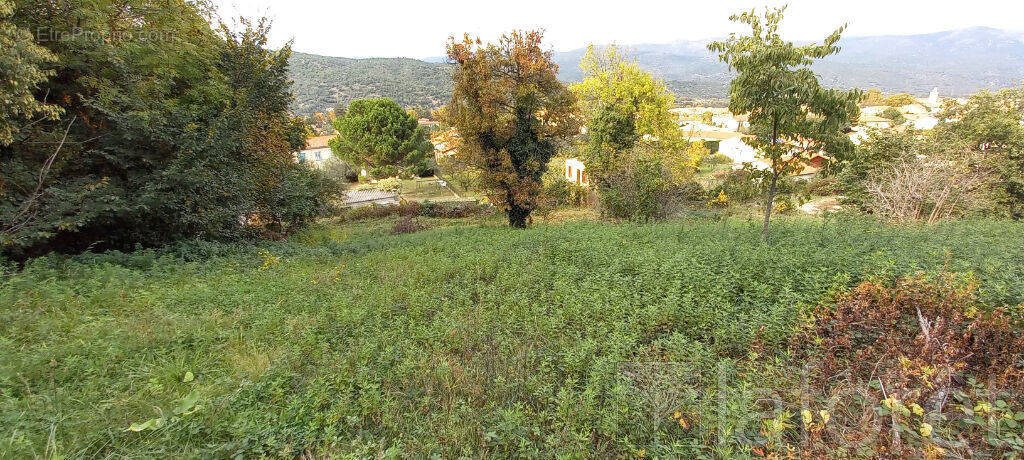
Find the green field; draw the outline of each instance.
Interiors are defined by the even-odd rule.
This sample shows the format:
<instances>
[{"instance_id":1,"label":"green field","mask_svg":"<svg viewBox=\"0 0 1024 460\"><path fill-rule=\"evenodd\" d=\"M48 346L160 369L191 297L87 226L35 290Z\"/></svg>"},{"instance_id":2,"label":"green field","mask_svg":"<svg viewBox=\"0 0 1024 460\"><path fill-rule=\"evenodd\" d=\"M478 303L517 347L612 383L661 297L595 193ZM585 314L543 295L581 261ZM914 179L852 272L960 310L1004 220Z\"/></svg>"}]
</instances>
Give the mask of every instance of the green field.
<instances>
[{"instance_id":1,"label":"green field","mask_svg":"<svg viewBox=\"0 0 1024 460\"><path fill-rule=\"evenodd\" d=\"M481 225L467 221L407 235L388 235L390 222L315 226L287 242L231 245L194 243L163 250L37 259L0 283L0 457L48 457L379 457L674 457L747 455L762 421L754 416L758 389L788 386L789 339L813 308L837 292L869 279L887 282L918 271L972 273L980 282L980 301L987 305L1016 305L1024 301L1024 225L1007 222L953 222L927 227L892 228L866 220L778 219L770 243L761 243L758 222L739 220L679 220L647 225L576 222L538 225L522 232L498 225L500 215ZM684 429L671 415L679 409L699 421Z\"/></svg>"}]
</instances>

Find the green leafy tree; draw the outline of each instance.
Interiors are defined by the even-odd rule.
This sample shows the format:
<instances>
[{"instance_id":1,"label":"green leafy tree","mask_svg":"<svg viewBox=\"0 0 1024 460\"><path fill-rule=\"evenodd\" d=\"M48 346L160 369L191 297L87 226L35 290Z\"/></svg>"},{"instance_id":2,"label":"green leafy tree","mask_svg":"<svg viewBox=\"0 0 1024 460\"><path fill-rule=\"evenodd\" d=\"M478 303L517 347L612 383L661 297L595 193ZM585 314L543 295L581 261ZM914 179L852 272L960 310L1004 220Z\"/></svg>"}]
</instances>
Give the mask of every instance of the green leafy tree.
<instances>
[{"instance_id":1,"label":"green leafy tree","mask_svg":"<svg viewBox=\"0 0 1024 460\"><path fill-rule=\"evenodd\" d=\"M315 135L311 127L305 117L299 116L291 116L285 131L287 136L289 146L294 151L302 150L306 145L306 140Z\"/></svg>"},{"instance_id":2,"label":"green leafy tree","mask_svg":"<svg viewBox=\"0 0 1024 460\"><path fill-rule=\"evenodd\" d=\"M746 141L768 161L763 233L766 240L780 176L793 171L808 160L808 154L823 151L834 154L852 149L853 145L843 131L858 113L857 102L861 96L858 91L843 91L823 88L810 67L814 61L839 52L837 44L845 27L841 27L825 38L824 43L797 46L781 37L778 30L785 11L785 7L769 9L761 16L754 10L729 17L733 21L750 26L750 35L732 34L729 39L708 44L710 50L720 53L720 59L738 74L730 84L730 111L735 114L749 113L752 138Z\"/></svg>"},{"instance_id":3,"label":"green leafy tree","mask_svg":"<svg viewBox=\"0 0 1024 460\"><path fill-rule=\"evenodd\" d=\"M578 99L587 126L586 145L580 151L588 172L601 197L602 209L612 216L642 220L661 214L662 192L671 185L677 185L689 179L697 165L697 158L693 157L676 123L676 117L669 111L674 105L674 96L663 82L654 78L629 59L614 45L600 49L591 45L580 63L584 76L583 81L570 87Z\"/></svg>"},{"instance_id":4,"label":"green leafy tree","mask_svg":"<svg viewBox=\"0 0 1024 460\"><path fill-rule=\"evenodd\" d=\"M44 36L36 42L55 58L38 67L51 75L31 92L39 104L45 100L61 109L61 119L38 118L20 126L13 142L0 146L0 225L17 230L3 233L3 253L17 260L51 251L73 252L88 249L132 249L138 246L155 246L186 238L237 238L271 227L284 231L309 219L299 208L323 210L333 191L292 161L293 146L287 134L291 96L287 70L290 46L275 51L267 48L268 23L243 21L239 30L211 26L208 4L181 0L70 0L59 2L17 1L9 22L22 30L58 32L81 31L70 36ZM45 180L40 180L40 166L48 164ZM31 219L19 220L27 204ZM284 204L293 210L281 213ZM54 158L55 146L62 147Z\"/></svg>"},{"instance_id":5,"label":"green leafy tree","mask_svg":"<svg viewBox=\"0 0 1024 460\"><path fill-rule=\"evenodd\" d=\"M583 81L572 85L571 89L578 99L582 114L588 120L594 119L610 106L616 106L617 111L630 114L634 117L635 131L638 136L663 139L679 138L675 118L669 111L674 105L674 95L661 80L655 79L647 72L641 69L637 63L628 59L615 44L601 49L591 44L579 64L584 76Z\"/></svg>"},{"instance_id":6,"label":"green leafy tree","mask_svg":"<svg viewBox=\"0 0 1024 460\"><path fill-rule=\"evenodd\" d=\"M426 162L428 154L433 152L433 146L427 138L425 129L418 125L416 117L407 112L391 99L383 98L354 100L344 114L333 122L340 136L330 140L332 151L339 157L355 165L363 166L371 170L386 170L397 171L400 166L419 166Z\"/></svg>"},{"instance_id":7,"label":"green leafy tree","mask_svg":"<svg viewBox=\"0 0 1024 460\"><path fill-rule=\"evenodd\" d=\"M571 89L577 97L588 131L588 148L583 151L585 162L591 175L600 183L601 177L615 172L623 167L630 160L628 152L638 142L654 144L659 148L644 150L660 156L674 156L676 161L684 157L686 143L677 127L676 118L669 110L674 106L674 95L663 82L654 78L629 59L614 44L603 49L590 45L580 64L584 77L583 81L572 85ZM695 169L697 161L689 161Z\"/></svg>"},{"instance_id":8,"label":"green leafy tree","mask_svg":"<svg viewBox=\"0 0 1024 460\"><path fill-rule=\"evenodd\" d=\"M446 123L457 129L459 136L459 154L467 156L480 173L480 185L492 203L507 213L510 227L526 228L531 212L537 207L542 188L542 175L556 150L556 142L580 132L574 96L557 78L557 66L552 60L552 53L541 49L542 31L514 32L502 36L498 42L485 45L467 34L458 42L453 36L448 45L448 58L456 64L452 99L445 109Z\"/></svg>"},{"instance_id":9,"label":"green leafy tree","mask_svg":"<svg viewBox=\"0 0 1024 460\"><path fill-rule=\"evenodd\" d=\"M586 146L580 152L591 176L598 186L603 186L604 179L610 174L620 170L628 163L630 153L639 138L637 131L635 112L630 111L629 107L619 104L611 104L602 108L588 123L588 138Z\"/></svg>"},{"instance_id":10,"label":"green leafy tree","mask_svg":"<svg viewBox=\"0 0 1024 460\"><path fill-rule=\"evenodd\" d=\"M942 114L947 121L938 125L931 135L931 145L933 149L955 150L966 150L986 165L993 167L998 178L995 201L1001 205L1000 213L1017 219L1024 218L1024 125L1024 86L1002 90L996 93L984 90L972 96L966 104L953 106Z\"/></svg>"},{"instance_id":11,"label":"green leafy tree","mask_svg":"<svg viewBox=\"0 0 1024 460\"><path fill-rule=\"evenodd\" d=\"M29 122L34 116L52 120L60 114L59 107L36 99L34 92L38 89L39 85L54 73L47 68L57 58L45 48L34 43L31 32L18 26L11 21L14 11L14 5L8 0L0 0L0 49L4 50L0 55L0 145L10 145L21 123Z\"/></svg>"}]
</instances>

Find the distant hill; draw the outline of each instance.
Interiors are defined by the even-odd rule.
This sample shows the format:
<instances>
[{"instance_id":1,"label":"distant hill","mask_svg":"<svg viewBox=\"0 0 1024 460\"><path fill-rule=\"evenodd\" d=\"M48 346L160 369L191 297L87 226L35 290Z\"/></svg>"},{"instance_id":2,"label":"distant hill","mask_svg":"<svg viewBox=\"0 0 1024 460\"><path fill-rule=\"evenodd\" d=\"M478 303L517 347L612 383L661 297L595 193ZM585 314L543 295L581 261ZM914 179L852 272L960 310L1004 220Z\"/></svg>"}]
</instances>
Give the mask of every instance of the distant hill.
<instances>
[{"instance_id":1,"label":"distant hill","mask_svg":"<svg viewBox=\"0 0 1024 460\"><path fill-rule=\"evenodd\" d=\"M971 94L983 88L1000 88L1014 85L1024 79L1024 34L989 28L978 27L930 34L899 36L847 37L840 40L841 52L818 63L814 67L825 85L840 88L878 88L888 93L907 92L923 96L936 86L943 96L958 96ZM292 62L292 74L295 81L296 109L301 112L319 110L360 97L381 96L392 97L404 106L423 105L436 106L445 103L451 93L450 66L435 58L422 61L402 58L384 59L346 59L295 53ZM665 82L681 101L696 98L725 98L731 77L725 66L705 47L709 40L655 44L628 45L628 50L641 66ZM578 64L586 49L555 52L554 58L560 67L560 79L577 82L582 77Z\"/></svg>"},{"instance_id":2,"label":"distant hill","mask_svg":"<svg viewBox=\"0 0 1024 460\"><path fill-rule=\"evenodd\" d=\"M380 58L358 59L324 56L294 52L291 58L289 73L292 80L295 99L293 110L298 113L306 114L323 111L329 107L340 105L347 106L352 100L370 97L388 97L407 107L418 106L437 107L447 102L451 93L451 66L446 64L430 63L414 59L400 58Z\"/></svg>"}]
</instances>

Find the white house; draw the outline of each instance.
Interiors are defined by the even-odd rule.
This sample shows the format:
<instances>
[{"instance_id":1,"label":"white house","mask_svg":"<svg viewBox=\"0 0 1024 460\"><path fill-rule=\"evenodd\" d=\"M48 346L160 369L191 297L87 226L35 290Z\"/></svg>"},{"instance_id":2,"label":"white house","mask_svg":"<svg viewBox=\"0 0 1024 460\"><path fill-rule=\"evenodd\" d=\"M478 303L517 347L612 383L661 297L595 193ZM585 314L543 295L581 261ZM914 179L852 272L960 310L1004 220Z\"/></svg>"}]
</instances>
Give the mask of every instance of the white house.
<instances>
[{"instance_id":1,"label":"white house","mask_svg":"<svg viewBox=\"0 0 1024 460\"><path fill-rule=\"evenodd\" d=\"M848 135L851 141L855 145L860 145L864 140L868 139L869 135L868 130L863 127L854 127L852 131Z\"/></svg>"},{"instance_id":2,"label":"white house","mask_svg":"<svg viewBox=\"0 0 1024 460\"><path fill-rule=\"evenodd\" d=\"M916 119L912 121L914 129L928 130L933 129L937 125L939 121L936 117L929 116L925 116Z\"/></svg>"},{"instance_id":3,"label":"white house","mask_svg":"<svg viewBox=\"0 0 1024 460\"><path fill-rule=\"evenodd\" d=\"M743 140L742 136L736 136L727 138L720 141L719 146L718 153L728 156L735 163L742 163L753 162L758 158L755 150Z\"/></svg>"},{"instance_id":4,"label":"white house","mask_svg":"<svg viewBox=\"0 0 1024 460\"><path fill-rule=\"evenodd\" d=\"M731 115L716 115L712 117L712 123L715 125L720 126L730 131L735 131L739 129L742 124Z\"/></svg>"},{"instance_id":5,"label":"white house","mask_svg":"<svg viewBox=\"0 0 1024 460\"><path fill-rule=\"evenodd\" d=\"M585 171L585 166L583 162L576 158L568 158L565 163L565 178L570 182L575 184L584 186L589 185L589 177Z\"/></svg>"},{"instance_id":6,"label":"white house","mask_svg":"<svg viewBox=\"0 0 1024 460\"><path fill-rule=\"evenodd\" d=\"M323 136L317 136L307 139L305 148L300 151L295 153L295 158L298 163L306 164L313 168L318 169L322 168L324 161L334 156L328 142L335 135L325 135Z\"/></svg>"}]
</instances>

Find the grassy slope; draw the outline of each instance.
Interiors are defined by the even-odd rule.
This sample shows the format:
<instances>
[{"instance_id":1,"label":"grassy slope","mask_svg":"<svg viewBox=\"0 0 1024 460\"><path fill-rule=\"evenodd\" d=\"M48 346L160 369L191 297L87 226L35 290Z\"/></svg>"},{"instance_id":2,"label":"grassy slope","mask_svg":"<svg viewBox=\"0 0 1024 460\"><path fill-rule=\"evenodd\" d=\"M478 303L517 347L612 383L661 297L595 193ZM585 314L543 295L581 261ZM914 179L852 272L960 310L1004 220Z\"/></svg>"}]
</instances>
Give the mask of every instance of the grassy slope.
<instances>
[{"instance_id":1,"label":"grassy slope","mask_svg":"<svg viewBox=\"0 0 1024 460\"><path fill-rule=\"evenodd\" d=\"M386 453L465 455L637 454L694 455L743 444L737 436L721 444L711 440L713 430L679 428L654 381L623 370L623 362L673 362L693 378L690 398L674 397L702 417L701 401L715 400L703 372L726 363L784 364L786 337L806 311L834 290L874 275L885 279L919 270L971 271L982 280L983 301L996 304L1024 301L1022 226L1010 223L958 223L900 230L862 222L779 221L773 245L760 244L758 223L726 219L721 222L669 222L645 226L573 223L513 231L500 226L447 228L399 236L384 235L385 224L320 228L283 243L249 246L192 245L160 258L151 252L94 256L75 260L44 259L0 285L0 452L15 458L56 453L78 456L189 456L260 452L292 456L301 451L364 456ZM125 432L129 424L170 412L176 401L194 390L199 394L198 410L155 431ZM737 373L737 388L768 383ZM263 249L280 259L262 270ZM756 339L766 358L751 356L750 343ZM757 429L754 421L735 430ZM737 406L751 402L737 394Z\"/></svg>"}]
</instances>

